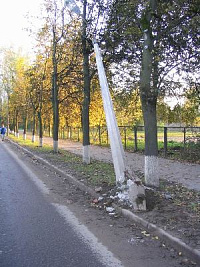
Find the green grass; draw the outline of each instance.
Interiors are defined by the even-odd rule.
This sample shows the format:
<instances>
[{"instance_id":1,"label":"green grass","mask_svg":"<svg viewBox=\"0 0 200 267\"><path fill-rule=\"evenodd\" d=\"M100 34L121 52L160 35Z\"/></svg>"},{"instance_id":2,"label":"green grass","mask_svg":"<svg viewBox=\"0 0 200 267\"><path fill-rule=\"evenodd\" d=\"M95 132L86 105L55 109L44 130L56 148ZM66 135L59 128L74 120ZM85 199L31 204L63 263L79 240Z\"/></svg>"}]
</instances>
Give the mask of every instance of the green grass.
<instances>
[{"instance_id":1,"label":"green grass","mask_svg":"<svg viewBox=\"0 0 200 267\"><path fill-rule=\"evenodd\" d=\"M61 162L65 163L68 169L76 172L78 176L82 177L90 184L94 186L101 186L105 184L107 186L112 186L116 184L115 177L114 168L112 164L94 160L92 160L91 164L86 164L82 162L82 157L69 152L65 150L59 149L59 153L54 153L52 146L47 145L43 145L43 147L39 147L37 142L33 143L30 139L24 140L22 136L18 138L11 135L8 137L20 145L28 148L33 151L38 151L48 159L54 160L54 162Z\"/></svg>"},{"instance_id":2,"label":"green grass","mask_svg":"<svg viewBox=\"0 0 200 267\"><path fill-rule=\"evenodd\" d=\"M82 176L83 175L87 178L88 182L92 184L93 185L103 185L101 184L114 185L115 183L115 177L114 168L112 164L107 163L95 160L92 160L91 164L86 164L82 162L82 157L71 153L65 150L59 150L60 152L57 156L56 154L57 159L58 159L64 162L70 166L77 172Z\"/></svg>"},{"instance_id":3,"label":"green grass","mask_svg":"<svg viewBox=\"0 0 200 267\"><path fill-rule=\"evenodd\" d=\"M29 139L24 140L22 136L21 136L18 138L12 135L9 135L9 138L18 143L19 145L28 147L33 150L37 150L41 152L48 152L52 151L52 146L51 146L44 144L43 147L39 147L38 144L38 142L33 142Z\"/></svg>"}]
</instances>

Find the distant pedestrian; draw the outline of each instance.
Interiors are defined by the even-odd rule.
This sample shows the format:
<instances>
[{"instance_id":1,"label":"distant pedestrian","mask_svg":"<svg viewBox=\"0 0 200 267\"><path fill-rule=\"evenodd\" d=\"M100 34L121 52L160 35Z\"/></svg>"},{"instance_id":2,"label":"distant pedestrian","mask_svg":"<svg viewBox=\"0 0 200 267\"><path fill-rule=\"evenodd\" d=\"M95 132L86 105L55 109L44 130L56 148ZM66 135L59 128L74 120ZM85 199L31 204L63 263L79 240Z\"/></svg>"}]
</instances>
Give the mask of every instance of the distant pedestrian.
<instances>
[{"instance_id":1,"label":"distant pedestrian","mask_svg":"<svg viewBox=\"0 0 200 267\"><path fill-rule=\"evenodd\" d=\"M5 135L7 130L5 126L4 125L3 123L0 131L2 139L2 141L4 141Z\"/></svg>"}]
</instances>

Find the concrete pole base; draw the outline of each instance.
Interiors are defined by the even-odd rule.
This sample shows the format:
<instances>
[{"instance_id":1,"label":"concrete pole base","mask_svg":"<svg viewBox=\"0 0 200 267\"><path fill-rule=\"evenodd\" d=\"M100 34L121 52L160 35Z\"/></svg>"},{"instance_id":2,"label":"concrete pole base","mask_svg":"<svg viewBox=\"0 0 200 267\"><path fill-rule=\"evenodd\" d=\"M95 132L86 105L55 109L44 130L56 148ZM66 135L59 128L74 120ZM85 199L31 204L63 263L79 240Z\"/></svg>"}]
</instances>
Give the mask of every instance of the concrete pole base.
<instances>
[{"instance_id":1,"label":"concrete pole base","mask_svg":"<svg viewBox=\"0 0 200 267\"><path fill-rule=\"evenodd\" d=\"M90 154L90 145L85 145L87 146L83 146L83 163L90 164L91 163Z\"/></svg>"},{"instance_id":2,"label":"concrete pole base","mask_svg":"<svg viewBox=\"0 0 200 267\"><path fill-rule=\"evenodd\" d=\"M158 157L156 156L145 156L145 185L149 186L158 187L159 187L159 183L158 168Z\"/></svg>"},{"instance_id":3,"label":"concrete pole base","mask_svg":"<svg viewBox=\"0 0 200 267\"><path fill-rule=\"evenodd\" d=\"M40 138L39 141L39 146L42 147L43 145L43 138Z\"/></svg>"},{"instance_id":4,"label":"concrete pole base","mask_svg":"<svg viewBox=\"0 0 200 267\"><path fill-rule=\"evenodd\" d=\"M141 182L139 180L137 181L128 180L127 183L129 189L128 190L129 200L132 205L133 205L133 209L137 211L146 211L146 204L145 189Z\"/></svg>"},{"instance_id":5,"label":"concrete pole base","mask_svg":"<svg viewBox=\"0 0 200 267\"><path fill-rule=\"evenodd\" d=\"M58 153L58 141L53 140L53 151L56 153Z\"/></svg>"},{"instance_id":6,"label":"concrete pole base","mask_svg":"<svg viewBox=\"0 0 200 267\"><path fill-rule=\"evenodd\" d=\"M35 140L35 135L32 135L32 141L34 144Z\"/></svg>"}]
</instances>

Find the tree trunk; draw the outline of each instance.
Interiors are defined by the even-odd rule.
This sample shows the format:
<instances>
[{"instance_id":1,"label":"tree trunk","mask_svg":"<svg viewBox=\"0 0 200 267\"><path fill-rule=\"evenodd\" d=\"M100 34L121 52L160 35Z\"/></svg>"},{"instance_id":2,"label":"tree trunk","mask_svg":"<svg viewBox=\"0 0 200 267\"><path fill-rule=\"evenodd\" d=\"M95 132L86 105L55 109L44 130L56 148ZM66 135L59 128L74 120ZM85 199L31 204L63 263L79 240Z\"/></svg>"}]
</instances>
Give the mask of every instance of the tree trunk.
<instances>
[{"instance_id":1,"label":"tree trunk","mask_svg":"<svg viewBox=\"0 0 200 267\"><path fill-rule=\"evenodd\" d=\"M15 122L15 116L13 116L12 124L12 128L14 136L16 135L16 131Z\"/></svg>"},{"instance_id":2,"label":"tree trunk","mask_svg":"<svg viewBox=\"0 0 200 267\"><path fill-rule=\"evenodd\" d=\"M34 109L33 118L33 123L32 136L32 142L34 143L35 142L35 138L36 126L36 118L35 111Z\"/></svg>"},{"instance_id":3,"label":"tree trunk","mask_svg":"<svg viewBox=\"0 0 200 267\"><path fill-rule=\"evenodd\" d=\"M10 124L10 107L9 109L10 101L10 97L8 93L8 97L7 110L7 136L9 136Z\"/></svg>"},{"instance_id":4,"label":"tree trunk","mask_svg":"<svg viewBox=\"0 0 200 267\"><path fill-rule=\"evenodd\" d=\"M7 136L9 136L10 130L10 119L9 114L8 112L7 119L7 134L6 132Z\"/></svg>"},{"instance_id":5,"label":"tree trunk","mask_svg":"<svg viewBox=\"0 0 200 267\"><path fill-rule=\"evenodd\" d=\"M18 123L18 111L16 111L16 137L19 138L19 134Z\"/></svg>"},{"instance_id":6,"label":"tree trunk","mask_svg":"<svg viewBox=\"0 0 200 267\"><path fill-rule=\"evenodd\" d=\"M52 61L53 65L52 84L52 98L53 116L53 149L56 154L58 151L58 137L59 119L59 109L58 94L57 75L57 68L56 49L56 44L57 46L56 39L56 33L55 24L53 27L53 52Z\"/></svg>"},{"instance_id":7,"label":"tree trunk","mask_svg":"<svg viewBox=\"0 0 200 267\"><path fill-rule=\"evenodd\" d=\"M27 126L27 113L24 118L24 126L23 139L26 140Z\"/></svg>"},{"instance_id":8,"label":"tree trunk","mask_svg":"<svg viewBox=\"0 0 200 267\"><path fill-rule=\"evenodd\" d=\"M49 137L51 137L51 123L49 119L48 130Z\"/></svg>"},{"instance_id":9,"label":"tree trunk","mask_svg":"<svg viewBox=\"0 0 200 267\"><path fill-rule=\"evenodd\" d=\"M43 129L42 120L41 109L38 113L39 127L39 146L42 147L43 145Z\"/></svg>"},{"instance_id":10,"label":"tree trunk","mask_svg":"<svg viewBox=\"0 0 200 267\"><path fill-rule=\"evenodd\" d=\"M155 12L157 4L157 0L150 0L149 5L146 9L144 13L144 17L141 23L142 28L144 31L144 41L142 58L142 62L140 78L140 95L141 99L144 122L145 130L145 184L152 186L159 186L158 169L158 155L157 132L156 104L157 102L157 85L155 81L158 80L153 76L154 72L153 70L155 66L153 63L154 58L153 55L153 49L154 39L152 33L151 23L153 23L153 19L152 17Z\"/></svg>"},{"instance_id":11,"label":"tree trunk","mask_svg":"<svg viewBox=\"0 0 200 267\"><path fill-rule=\"evenodd\" d=\"M157 130L156 109L156 99L153 99L155 100L150 102L146 101L143 97L142 102L143 116L144 120L145 132L145 182L147 185L154 186L159 186L158 169L158 156L157 134Z\"/></svg>"},{"instance_id":12,"label":"tree trunk","mask_svg":"<svg viewBox=\"0 0 200 267\"><path fill-rule=\"evenodd\" d=\"M83 162L87 164L91 163L90 162L90 147L89 126L89 115L90 95L90 86L89 65L89 50L87 47L86 30L87 26L86 17L86 10L87 2L88 1L84 0L83 9L83 26L82 39L83 59L83 65L84 85L84 97L82 113L82 118L83 138Z\"/></svg>"}]
</instances>

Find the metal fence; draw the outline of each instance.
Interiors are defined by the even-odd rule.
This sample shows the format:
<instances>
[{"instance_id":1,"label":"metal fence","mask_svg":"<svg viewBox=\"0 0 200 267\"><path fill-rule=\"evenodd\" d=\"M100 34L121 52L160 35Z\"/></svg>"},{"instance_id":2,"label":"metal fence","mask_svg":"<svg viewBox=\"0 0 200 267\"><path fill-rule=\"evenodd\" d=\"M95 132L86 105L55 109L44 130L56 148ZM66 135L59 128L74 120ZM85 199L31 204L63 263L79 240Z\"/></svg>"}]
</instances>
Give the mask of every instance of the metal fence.
<instances>
[{"instance_id":1,"label":"metal fence","mask_svg":"<svg viewBox=\"0 0 200 267\"><path fill-rule=\"evenodd\" d=\"M167 154L168 148L172 147L180 146L184 148L188 142L200 142L200 127L157 127L158 138L159 150L163 150L165 155ZM144 126L119 126L120 133L123 145L125 150L136 151L144 149L145 138L144 131ZM106 126L97 126L95 127L90 127L90 143L103 146L110 146L109 140L108 131ZM82 129L79 127L73 128L75 127L63 127L59 132L59 137L63 139L68 139L76 141L81 142L83 137Z\"/></svg>"}]
</instances>

